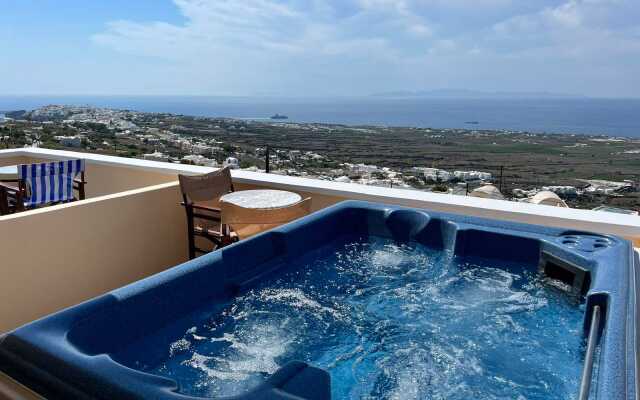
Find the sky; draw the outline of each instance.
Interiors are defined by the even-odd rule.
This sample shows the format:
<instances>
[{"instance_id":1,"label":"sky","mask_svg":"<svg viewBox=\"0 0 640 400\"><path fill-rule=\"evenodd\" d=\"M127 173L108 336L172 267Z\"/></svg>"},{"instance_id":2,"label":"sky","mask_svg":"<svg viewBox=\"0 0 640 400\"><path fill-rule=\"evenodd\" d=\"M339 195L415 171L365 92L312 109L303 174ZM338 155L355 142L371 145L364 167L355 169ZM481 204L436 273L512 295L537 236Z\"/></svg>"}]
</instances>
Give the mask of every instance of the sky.
<instances>
[{"instance_id":1,"label":"sky","mask_svg":"<svg viewBox=\"0 0 640 400\"><path fill-rule=\"evenodd\" d=\"M464 89L481 91L546 92L576 94L600 97L640 97L640 0L135 0L88 1L84 0L0 0L0 95L126 95L337 96L360 96L378 92Z\"/></svg>"}]
</instances>

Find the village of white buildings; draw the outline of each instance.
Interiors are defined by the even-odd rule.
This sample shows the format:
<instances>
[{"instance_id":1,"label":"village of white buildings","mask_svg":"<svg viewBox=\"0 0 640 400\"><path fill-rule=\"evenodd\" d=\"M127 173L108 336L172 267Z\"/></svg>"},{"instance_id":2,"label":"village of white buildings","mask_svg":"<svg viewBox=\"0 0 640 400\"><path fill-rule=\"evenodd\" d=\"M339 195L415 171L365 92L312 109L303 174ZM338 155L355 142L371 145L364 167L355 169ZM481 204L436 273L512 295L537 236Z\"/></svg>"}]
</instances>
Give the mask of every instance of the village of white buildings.
<instances>
[{"instance_id":1,"label":"village of white buildings","mask_svg":"<svg viewBox=\"0 0 640 400\"><path fill-rule=\"evenodd\" d=\"M176 163L185 163L215 168L225 166L232 168L264 172L268 161L269 173L305 177L338 182L430 191L567 207L566 199L585 195L616 196L625 193L638 191L637 183L630 180L616 181L584 179L582 187L563 185L544 185L527 189L516 188L505 194L501 190L502 183L496 171L462 170L449 170L421 165L402 170L395 170L389 166L349 162L345 160L330 160L327 155L299 148L280 149L263 146L236 146L233 133L250 130L256 124L271 126L275 129L332 130L332 126L317 124L241 120L222 118L196 118L158 113L150 113L83 106L65 106L53 105L22 113L0 114L0 147L23 146L50 146L54 143L63 148L142 158L148 160ZM626 210L602 205L603 210L608 211L637 214L637 210ZM198 121L198 129L185 125L185 121ZM368 128L354 127L349 129L366 134Z\"/></svg>"}]
</instances>

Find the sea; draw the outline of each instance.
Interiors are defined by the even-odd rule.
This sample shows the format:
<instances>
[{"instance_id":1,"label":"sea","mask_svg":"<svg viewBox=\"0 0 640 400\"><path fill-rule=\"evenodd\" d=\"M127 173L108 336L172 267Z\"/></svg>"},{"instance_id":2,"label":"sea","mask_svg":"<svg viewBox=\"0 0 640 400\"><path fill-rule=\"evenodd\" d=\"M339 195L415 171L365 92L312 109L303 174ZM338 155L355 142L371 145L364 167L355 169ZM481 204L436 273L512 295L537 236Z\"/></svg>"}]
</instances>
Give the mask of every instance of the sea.
<instances>
[{"instance_id":1,"label":"sea","mask_svg":"<svg viewBox=\"0 0 640 400\"><path fill-rule=\"evenodd\" d=\"M164 112L196 116L267 120L276 113L288 116L289 122L309 122L334 124L434 128L452 128L523 131L537 133L583 134L640 138L640 99L560 98L388 98L372 97L305 98L173 96L0 96L0 112L23 109L31 109L50 104L85 105L149 112Z\"/></svg>"}]
</instances>

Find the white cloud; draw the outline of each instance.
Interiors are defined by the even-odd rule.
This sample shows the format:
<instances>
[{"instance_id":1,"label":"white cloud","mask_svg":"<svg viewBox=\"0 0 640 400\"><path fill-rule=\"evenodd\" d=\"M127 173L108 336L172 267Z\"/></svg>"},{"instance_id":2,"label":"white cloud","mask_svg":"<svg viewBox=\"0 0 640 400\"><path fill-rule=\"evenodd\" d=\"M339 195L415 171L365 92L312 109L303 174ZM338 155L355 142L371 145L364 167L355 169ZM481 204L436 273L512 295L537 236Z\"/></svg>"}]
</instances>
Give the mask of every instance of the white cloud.
<instances>
[{"instance_id":1,"label":"white cloud","mask_svg":"<svg viewBox=\"0 0 640 400\"><path fill-rule=\"evenodd\" d=\"M270 92L293 94L358 94L407 88L448 86L500 90L526 90L574 91L568 88L588 76L593 85L591 92L605 94L608 89L628 86L630 70L639 63L640 4L635 0L543 0L523 3L511 0L298 0L174 0L185 20L182 25L162 22L115 21L92 37L93 42L125 55L131 63L142 57L151 57L183 74L179 80L159 83L176 92L207 94L243 94ZM605 75L598 81L598 71L617 74L617 80ZM519 75L529 73L528 81ZM477 87L478 82L491 87Z\"/></svg>"},{"instance_id":2,"label":"white cloud","mask_svg":"<svg viewBox=\"0 0 640 400\"><path fill-rule=\"evenodd\" d=\"M416 23L417 24L413 24L408 27L408 31L418 36L425 37L429 37L433 35L433 29L424 24Z\"/></svg>"},{"instance_id":3,"label":"white cloud","mask_svg":"<svg viewBox=\"0 0 640 400\"><path fill-rule=\"evenodd\" d=\"M582 24L583 20L579 4L575 1L570 1L561 5L562 6L547 9L542 12L544 16L566 28L577 28Z\"/></svg>"}]
</instances>

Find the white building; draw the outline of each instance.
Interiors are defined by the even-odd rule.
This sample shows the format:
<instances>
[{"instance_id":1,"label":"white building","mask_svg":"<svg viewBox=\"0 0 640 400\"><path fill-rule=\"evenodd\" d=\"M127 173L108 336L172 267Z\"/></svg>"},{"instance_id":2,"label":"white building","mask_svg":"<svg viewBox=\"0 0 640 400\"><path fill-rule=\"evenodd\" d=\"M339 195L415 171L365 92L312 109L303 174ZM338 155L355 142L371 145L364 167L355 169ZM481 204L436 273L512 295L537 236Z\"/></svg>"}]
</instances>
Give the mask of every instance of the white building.
<instances>
[{"instance_id":1,"label":"white building","mask_svg":"<svg viewBox=\"0 0 640 400\"><path fill-rule=\"evenodd\" d=\"M233 157L228 157L224 162L223 166L228 167L231 169L238 169L239 167L239 162L237 158Z\"/></svg>"},{"instance_id":2,"label":"white building","mask_svg":"<svg viewBox=\"0 0 640 400\"><path fill-rule=\"evenodd\" d=\"M378 167L374 165L358 164L345 163L341 164L345 170L349 172L349 175L368 175L375 172L379 171ZM304 155L306 156L310 153L308 152Z\"/></svg>"},{"instance_id":3,"label":"white building","mask_svg":"<svg viewBox=\"0 0 640 400\"><path fill-rule=\"evenodd\" d=\"M464 181L472 181L481 180L485 181L487 180L491 180L492 176L491 173L478 171L454 171L454 176L458 179Z\"/></svg>"},{"instance_id":4,"label":"white building","mask_svg":"<svg viewBox=\"0 0 640 400\"><path fill-rule=\"evenodd\" d=\"M576 196L577 194L577 188L573 186L543 186L541 191L547 191L552 192L558 195L571 196Z\"/></svg>"},{"instance_id":5,"label":"white building","mask_svg":"<svg viewBox=\"0 0 640 400\"><path fill-rule=\"evenodd\" d=\"M421 171L427 181L438 182L446 182L452 180L452 174L448 171L436 168L422 168Z\"/></svg>"},{"instance_id":6,"label":"white building","mask_svg":"<svg viewBox=\"0 0 640 400\"><path fill-rule=\"evenodd\" d=\"M192 145L190 151L195 154L205 155L209 155L213 154L214 148L211 146L205 144L199 143L195 143L197 144Z\"/></svg>"},{"instance_id":7,"label":"white building","mask_svg":"<svg viewBox=\"0 0 640 400\"><path fill-rule=\"evenodd\" d=\"M163 153L156 151L156 152L143 155L144 160L157 161L168 162L169 160L169 156Z\"/></svg>"},{"instance_id":8,"label":"white building","mask_svg":"<svg viewBox=\"0 0 640 400\"><path fill-rule=\"evenodd\" d=\"M82 145L82 137L78 136L55 136L54 139L58 141L62 146L73 147L81 147Z\"/></svg>"},{"instance_id":9,"label":"white building","mask_svg":"<svg viewBox=\"0 0 640 400\"><path fill-rule=\"evenodd\" d=\"M299 150L290 150L288 153L289 159L293 161L294 161L300 158L301 154L301 151Z\"/></svg>"},{"instance_id":10,"label":"white building","mask_svg":"<svg viewBox=\"0 0 640 400\"><path fill-rule=\"evenodd\" d=\"M218 167L218 164L216 160L212 159L210 159L201 155L187 155L182 158L182 160L192 163L196 165L211 167Z\"/></svg>"},{"instance_id":11,"label":"white building","mask_svg":"<svg viewBox=\"0 0 640 400\"><path fill-rule=\"evenodd\" d=\"M138 129L138 126L134 123L130 121L124 120L115 120L113 122L116 128L121 129L130 130L134 130Z\"/></svg>"},{"instance_id":12,"label":"white building","mask_svg":"<svg viewBox=\"0 0 640 400\"><path fill-rule=\"evenodd\" d=\"M585 189L585 193L593 194L597 194L612 195L621 192L634 191L636 190L632 181L627 181L619 182L603 180L583 180L591 185Z\"/></svg>"},{"instance_id":13,"label":"white building","mask_svg":"<svg viewBox=\"0 0 640 400\"><path fill-rule=\"evenodd\" d=\"M365 174L370 174L374 172L378 171L379 168L375 165L368 165L364 164L360 163L362 164L357 164L352 166L352 171L356 173Z\"/></svg>"},{"instance_id":14,"label":"white building","mask_svg":"<svg viewBox=\"0 0 640 400\"><path fill-rule=\"evenodd\" d=\"M190 152L192 147L192 143L189 141L185 139L180 139L173 143L177 146L175 147L177 147L184 151L186 151Z\"/></svg>"}]
</instances>

